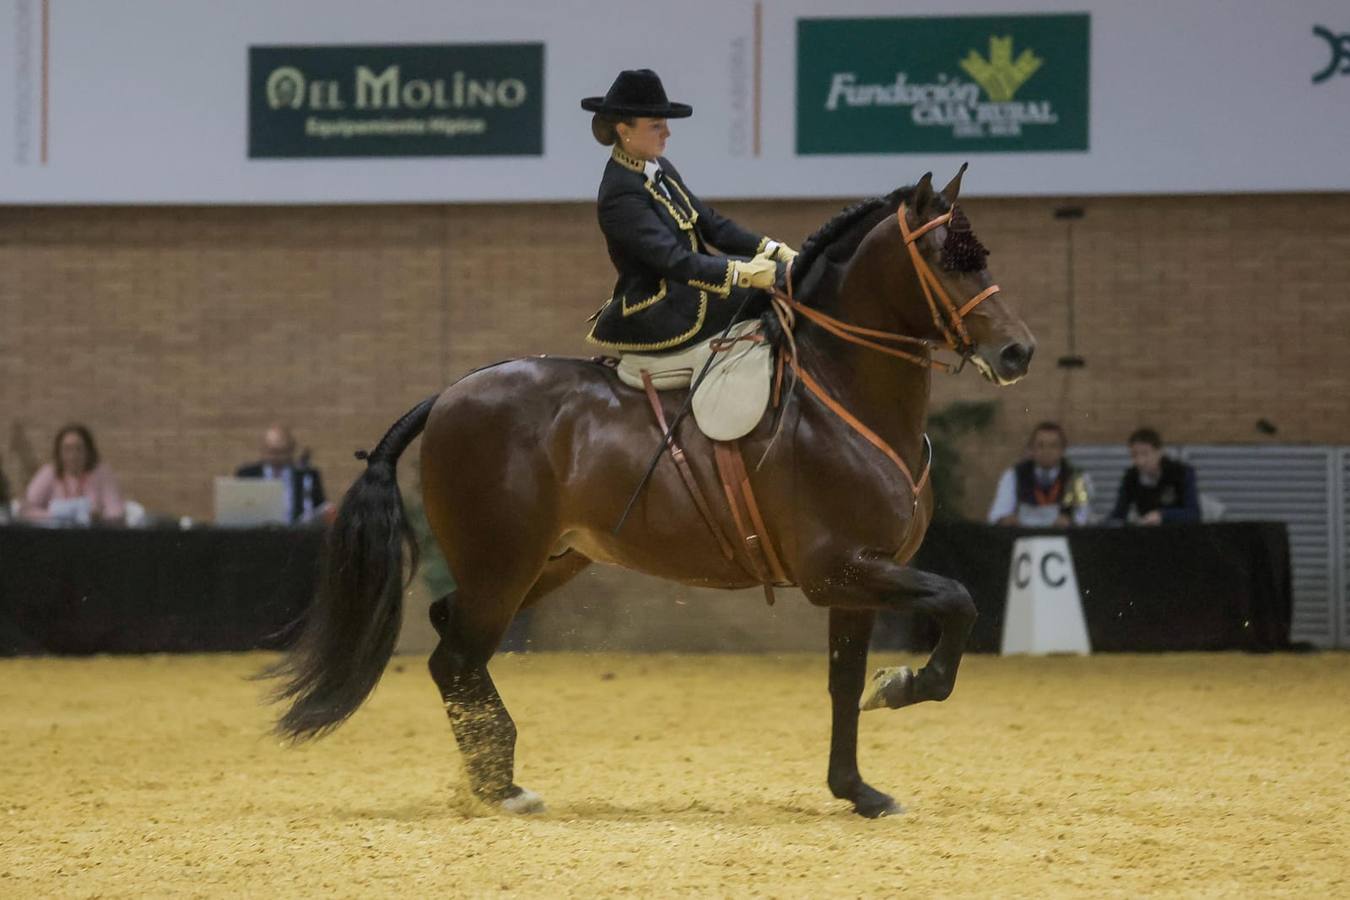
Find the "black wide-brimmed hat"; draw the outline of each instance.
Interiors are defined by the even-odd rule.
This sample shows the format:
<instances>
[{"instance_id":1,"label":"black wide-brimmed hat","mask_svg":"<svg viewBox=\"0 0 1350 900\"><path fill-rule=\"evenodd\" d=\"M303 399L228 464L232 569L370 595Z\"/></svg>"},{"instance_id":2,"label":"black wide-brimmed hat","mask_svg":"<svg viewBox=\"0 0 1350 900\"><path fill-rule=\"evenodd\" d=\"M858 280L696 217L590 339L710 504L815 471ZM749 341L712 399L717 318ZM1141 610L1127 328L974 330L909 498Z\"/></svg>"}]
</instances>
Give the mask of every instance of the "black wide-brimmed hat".
<instances>
[{"instance_id":1,"label":"black wide-brimmed hat","mask_svg":"<svg viewBox=\"0 0 1350 900\"><path fill-rule=\"evenodd\" d=\"M622 117L683 118L692 115L692 107L686 104L669 102L658 74L649 69L622 70L604 97L591 97L581 100L581 108L587 111Z\"/></svg>"}]
</instances>

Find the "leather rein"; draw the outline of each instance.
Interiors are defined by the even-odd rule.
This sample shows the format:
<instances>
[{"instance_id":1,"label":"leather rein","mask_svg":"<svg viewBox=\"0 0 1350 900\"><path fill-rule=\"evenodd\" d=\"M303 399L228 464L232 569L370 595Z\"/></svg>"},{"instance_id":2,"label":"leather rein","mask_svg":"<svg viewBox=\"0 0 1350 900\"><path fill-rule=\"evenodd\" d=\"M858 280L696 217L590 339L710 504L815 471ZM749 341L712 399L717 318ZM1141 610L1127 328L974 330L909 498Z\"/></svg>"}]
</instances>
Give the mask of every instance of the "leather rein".
<instances>
[{"instance_id":1,"label":"leather rein","mask_svg":"<svg viewBox=\"0 0 1350 900\"><path fill-rule=\"evenodd\" d=\"M796 378L820 401L867 441L885 454L904 476L911 490L915 507L931 473L931 443L924 434L927 452L920 477L916 481L911 470L898 453L879 435L869 428L833 397L799 364L794 334L797 314L842 340L924 367L949 373L958 372L960 367L933 358L926 353L905 351L882 342L917 345L925 349L933 345L930 341L903 334L867 328L841 321L794 299L790 262L785 279L786 292L774 289L771 294L774 309L788 343L787 362ZM910 231L906 221L906 206L902 203L897 210L896 217L934 322L949 348L962 356L962 361L974 349L963 321L978 305L1001 289L992 284L958 307L918 249L917 241L927 233L950 222L953 212L949 211ZM781 388L783 354L779 354L778 383Z\"/></svg>"}]
</instances>

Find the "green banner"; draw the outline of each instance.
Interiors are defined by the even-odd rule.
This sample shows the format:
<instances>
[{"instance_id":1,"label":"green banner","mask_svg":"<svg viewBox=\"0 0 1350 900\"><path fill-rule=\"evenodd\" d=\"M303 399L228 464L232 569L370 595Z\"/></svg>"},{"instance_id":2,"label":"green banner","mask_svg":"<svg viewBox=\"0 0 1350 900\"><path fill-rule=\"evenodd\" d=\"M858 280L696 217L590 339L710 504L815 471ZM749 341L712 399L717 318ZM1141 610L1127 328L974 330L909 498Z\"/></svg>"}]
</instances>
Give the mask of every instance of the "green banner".
<instances>
[{"instance_id":1,"label":"green banner","mask_svg":"<svg viewBox=\"0 0 1350 900\"><path fill-rule=\"evenodd\" d=\"M493 155L541 155L543 151L543 43L504 43L500 44L417 45L256 46L249 49L249 158Z\"/></svg>"},{"instance_id":2,"label":"green banner","mask_svg":"<svg viewBox=\"0 0 1350 900\"><path fill-rule=\"evenodd\" d=\"M797 31L797 154L1080 151L1088 149L1089 95L1089 16L1085 14L1051 15L799 19Z\"/></svg>"}]
</instances>

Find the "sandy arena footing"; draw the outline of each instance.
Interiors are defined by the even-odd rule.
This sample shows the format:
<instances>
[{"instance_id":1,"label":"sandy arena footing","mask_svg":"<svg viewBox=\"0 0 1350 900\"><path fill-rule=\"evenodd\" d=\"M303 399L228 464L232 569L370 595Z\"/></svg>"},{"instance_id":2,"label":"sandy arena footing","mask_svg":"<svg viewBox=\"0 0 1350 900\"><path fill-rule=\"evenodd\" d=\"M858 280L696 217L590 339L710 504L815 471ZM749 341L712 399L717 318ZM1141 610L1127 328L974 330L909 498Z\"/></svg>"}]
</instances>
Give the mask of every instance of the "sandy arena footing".
<instances>
[{"instance_id":1,"label":"sandy arena footing","mask_svg":"<svg viewBox=\"0 0 1350 900\"><path fill-rule=\"evenodd\" d=\"M865 777L909 808L905 816L872 822L856 817L824 787L829 715L824 656L532 655L499 656L492 671L520 729L517 781L543 795L549 811L526 819L491 814L469 801L451 734L422 658L397 657L368 707L336 734L312 746L290 750L265 734L270 713L258 704L259 686L243 679L270 655L0 660L0 894L6 897L219 896L822 896L1267 895L1350 895L1350 655L1199 655L1028 659L968 658L950 702L864 714L859 752ZM884 654L874 666L917 661Z\"/></svg>"}]
</instances>

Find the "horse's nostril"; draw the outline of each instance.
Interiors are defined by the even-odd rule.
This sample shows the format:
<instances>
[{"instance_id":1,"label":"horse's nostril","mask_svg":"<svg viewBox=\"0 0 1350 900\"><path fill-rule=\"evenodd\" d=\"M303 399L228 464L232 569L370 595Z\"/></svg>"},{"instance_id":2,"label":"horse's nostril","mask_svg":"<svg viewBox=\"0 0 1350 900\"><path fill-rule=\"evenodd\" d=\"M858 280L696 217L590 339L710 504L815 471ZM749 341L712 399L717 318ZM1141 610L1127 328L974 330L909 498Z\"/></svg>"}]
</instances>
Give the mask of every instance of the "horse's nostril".
<instances>
[{"instance_id":1,"label":"horse's nostril","mask_svg":"<svg viewBox=\"0 0 1350 900\"><path fill-rule=\"evenodd\" d=\"M1014 371L1025 372L1031 360L1033 348L1025 344L1014 342L1003 347L1000 356L1005 366Z\"/></svg>"}]
</instances>

